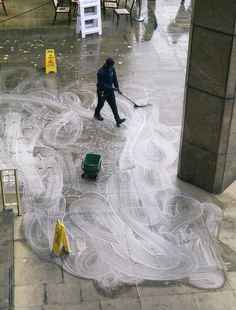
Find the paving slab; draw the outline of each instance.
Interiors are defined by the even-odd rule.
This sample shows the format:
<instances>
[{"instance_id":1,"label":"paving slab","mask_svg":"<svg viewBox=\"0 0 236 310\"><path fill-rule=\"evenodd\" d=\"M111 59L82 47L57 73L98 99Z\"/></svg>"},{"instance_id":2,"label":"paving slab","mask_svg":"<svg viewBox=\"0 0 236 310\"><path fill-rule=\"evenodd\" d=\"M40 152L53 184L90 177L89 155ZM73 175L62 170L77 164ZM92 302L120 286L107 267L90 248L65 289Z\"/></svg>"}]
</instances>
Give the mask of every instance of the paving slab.
<instances>
[{"instance_id":1,"label":"paving slab","mask_svg":"<svg viewBox=\"0 0 236 310\"><path fill-rule=\"evenodd\" d=\"M236 252L236 233L235 235L236 227L236 218L233 218L229 217L226 215L223 222L221 226L221 230L219 235L219 239L225 244L229 246L230 248Z\"/></svg>"},{"instance_id":2,"label":"paving slab","mask_svg":"<svg viewBox=\"0 0 236 310\"><path fill-rule=\"evenodd\" d=\"M228 282L231 289L235 290L236 288L236 271L231 271L233 272L228 272L227 275Z\"/></svg>"},{"instance_id":3,"label":"paving slab","mask_svg":"<svg viewBox=\"0 0 236 310\"><path fill-rule=\"evenodd\" d=\"M236 301L236 297L234 293L234 292L229 291L226 291L222 292L218 292L208 293L196 294L195 297L200 310L235 310Z\"/></svg>"},{"instance_id":4,"label":"paving slab","mask_svg":"<svg viewBox=\"0 0 236 310\"><path fill-rule=\"evenodd\" d=\"M139 293L141 298L143 297L150 296L157 296L176 295L191 294L193 293L202 292L202 290L197 288L183 285L180 284L176 285L165 285L164 282L161 286L161 284L155 285L156 284L145 286L146 285L142 285L138 286Z\"/></svg>"},{"instance_id":5,"label":"paving slab","mask_svg":"<svg viewBox=\"0 0 236 310\"><path fill-rule=\"evenodd\" d=\"M33 253L33 252L31 248L28 244L24 239L19 239L21 240L15 240L14 245L14 257L17 258L21 258L25 259L30 257L33 258L37 256Z\"/></svg>"},{"instance_id":6,"label":"paving slab","mask_svg":"<svg viewBox=\"0 0 236 310\"><path fill-rule=\"evenodd\" d=\"M140 300L138 299L126 297L122 298L118 298L113 300L112 299L108 300L102 300L101 302L101 306L102 310L122 310L126 309L133 310L142 310L140 304Z\"/></svg>"},{"instance_id":7,"label":"paving slab","mask_svg":"<svg viewBox=\"0 0 236 310\"><path fill-rule=\"evenodd\" d=\"M8 285L4 286L3 284L3 280L0 285L0 310L1 308L1 307L6 306L8 306L9 302L9 287Z\"/></svg>"},{"instance_id":8,"label":"paving slab","mask_svg":"<svg viewBox=\"0 0 236 310\"><path fill-rule=\"evenodd\" d=\"M45 302L45 285L34 285L30 284L32 285L16 286L15 287L15 296L14 301L15 299L15 305L23 307L29 307L27 306L33 307L40 306L44 304Z\"/></svg>"},{"instance_id":9,"label":"paving slab","mask_svg":"<svg viewBox=\"0 0 236 310\"><path fill-rule=\"evenodd\" d=\"M199 310L199 308L194 295L177 295L179 296L173 295L168 295L164 296L155 296L157 297L152 296L146 297L141 299L142 310L167 310L165 309L172 310Z\"/></svg>"},{"instance_id":10,"label":"paving slab","mask_svg":"<svg viewBox=\"0 0 236 310\"><path fill-rule=\"evenodd\" d=\"M207 291L208 292L215 292L215 289L203 289L199 288L189 285L185 285L179 282L175 284L172 283L165 280L162 284L158 283L158 284L140 285L138 287L139 294L142 299L142 297L151 296L157 296L178 295L185 295L202 293ZM217 289L219 291L232 290L232 286L231 287L229 281L226 281L225 285L221 288ZM234 280L234 276L232 274L231 278L232 284L233 285Z\"/></svg>"},{"instance_id":11,"label":"paving slab","mask_svg":"<svg viewBox=\"0 0 236 310\"><path fill-rule=\"evenodd\" d=\"M22 225L23 221L23 216L17 216L16 218L15 216L14 223L14 239L15 241L19 240L24 239L23 224Z\"/></svg>"},{"instance_id":12,"label":"paving slab","mask_svg":"<svg viewBox=\"0 0 236 310\"><path fill-rule=\"evenodd\" d=\"M68 273L63 270L63 281L66 283L79 283L83 281L83 280L87 281L86 280L72 275Z\"/></svg>"},{"instance_id":13,"label":"paving slab","mask_svg":"<svg viewBox=\"0 0 236 310\"><path fill-rule=\"evenodd\" d=\"M45 286L47 299L47 304L53 304L64 305L68 304L75 305L81 302L80 289L80 283L58 283L54 284L46 284L46 288Z\"/></svg>"},{"instance_id":14,"label":"paving slab","mask_svg":"<svg viewBox=\"0 0 236 310\"><path fill-rule=\"evenodd\" d=\"M99 301L103 299L106 299L107 297L100 294L98 292L93 282L94 281L88 280L82 280L84 281L80 282L81 290L81 300L84 301Z\"/></svg>"},{"instance_id":15,"label":"paving slab","mask_svg":"<svg viewBox=\"0 0 236 310\"><path fill-rule=\"evenodd\" d=\"M79 303L76 305L70 305L72 304L64 305L45 305L43 306L43 310L101 310L101 306L99 302L81 302L83 303Z\"/></svg>"},{"instance_id":16,"label":"paving slab","mask_svg":"<svg viewBox=\"0 0 236 310\"><path fill-rule=\"evenodd\" d=\"M42 260L35 256L33 257L19 258L15 258L14 261L15 266L14 270L15 286L28 285L42 284L47 283L62 283L62 275L61 268L54 264L46 262Z\"/></svg>"},{"instance_id":17,"label":"paving slab","mask_svg":"<svg viewBox=\"0 0 236 310\"><path fill-rule=\"evenodd\" d=\"M43 310L43 306L34 306L30 307L26 306L20 307L22 306L20 306L14 307L14 310Z\"/></svg>"}]
</instances>

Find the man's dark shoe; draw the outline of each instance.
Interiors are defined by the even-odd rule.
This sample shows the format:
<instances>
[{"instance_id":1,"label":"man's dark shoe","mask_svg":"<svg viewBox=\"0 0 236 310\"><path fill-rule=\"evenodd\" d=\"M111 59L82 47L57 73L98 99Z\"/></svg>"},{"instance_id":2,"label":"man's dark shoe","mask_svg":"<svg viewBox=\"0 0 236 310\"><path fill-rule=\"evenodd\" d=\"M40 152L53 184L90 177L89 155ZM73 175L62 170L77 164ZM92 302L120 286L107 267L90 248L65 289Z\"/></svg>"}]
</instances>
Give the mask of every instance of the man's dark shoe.
<instances>
[{"instance_id":1,"label":"man's dark shoe","mask_svg":"<svg viewBox=\"0 0 236 310\"><path fill-rule=\"evenodd\" d=\"M94 116L97 120L102 121L103 121L103 117L101 115L95 114L94 115Z\"/></svg>"},{"instance_id":2,"label":"man's dark shoe","mask_svg":"<svg viewBox=\"0 0 236 310\"><path fill-rule=\"evenodd\" d=\"M126 121L126 119L124 118L119 120L118 120L116 124L117 127L120 127L120 124Z\"/></svg>"}]
</instances>

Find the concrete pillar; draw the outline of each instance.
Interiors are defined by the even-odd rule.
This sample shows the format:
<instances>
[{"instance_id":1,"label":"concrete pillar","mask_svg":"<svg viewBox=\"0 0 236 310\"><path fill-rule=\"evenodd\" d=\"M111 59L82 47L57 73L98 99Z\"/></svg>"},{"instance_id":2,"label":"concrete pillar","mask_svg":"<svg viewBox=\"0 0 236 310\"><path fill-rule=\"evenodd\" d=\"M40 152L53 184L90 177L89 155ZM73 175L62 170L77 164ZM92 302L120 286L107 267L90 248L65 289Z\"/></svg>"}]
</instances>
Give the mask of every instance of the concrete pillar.
<instances>
[{"instance_id":1,"label":"concrete pillar","mask_svg":"<svg viewBox=\"0 0 236 310\"><path fill-rule=\"evenodd\" d=\"M179 178L213 193L220 193L236 179L236 101L235 97L236 83L236 0L197 0L192 2L192 23L190 35L188 62L186 78L185 96L178 173Z\"/></svg>"}]
</instances>

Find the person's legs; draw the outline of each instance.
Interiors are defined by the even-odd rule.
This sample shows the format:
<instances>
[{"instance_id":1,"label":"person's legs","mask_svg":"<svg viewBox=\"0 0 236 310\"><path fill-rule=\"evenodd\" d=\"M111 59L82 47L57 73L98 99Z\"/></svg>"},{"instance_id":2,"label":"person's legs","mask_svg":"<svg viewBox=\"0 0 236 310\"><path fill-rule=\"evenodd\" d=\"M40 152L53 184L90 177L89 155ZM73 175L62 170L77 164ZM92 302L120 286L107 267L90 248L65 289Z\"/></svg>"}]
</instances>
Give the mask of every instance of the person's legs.
<instances>
[{"instance_id":1,"label":"person's legs","mask_svg":"<svg viewBox=\"0 0 236 310\"><path fill-rule=\"evenodd\" d=\"M100 116L100 112L104 105L105 99L103 95L102 97L102 93L101 91L97 91L97 95L98 101L97 105L95 109L94 117L97 119L102 121L103 119L101 115Z\"/></svg>"},{"instance_id":2,"label":"person's legs","mask_svg":"<svg viewBox=\"0 0 236 310\"><path fill-rule=\"evenodd\" d=\"M120 118L117 107L116 102L116 100L114 92L111 92L106 98L107 101L109 105L110 106L113 113L114 117L116 121L117 126L118 126L125 121L125 118L123 119Z\"/></svg>"},{"instance_id":3,"label":"person's legs","mask_svg":"<svg viewBox=\"0 0 236 310\"><path fill-rule=\"evenodd\" d=\"M106 98L107 101L113 113L114 117L116 121L120 119L116 103L116 100L114 92L110 92Z\"/></svg>"}]
</instances>

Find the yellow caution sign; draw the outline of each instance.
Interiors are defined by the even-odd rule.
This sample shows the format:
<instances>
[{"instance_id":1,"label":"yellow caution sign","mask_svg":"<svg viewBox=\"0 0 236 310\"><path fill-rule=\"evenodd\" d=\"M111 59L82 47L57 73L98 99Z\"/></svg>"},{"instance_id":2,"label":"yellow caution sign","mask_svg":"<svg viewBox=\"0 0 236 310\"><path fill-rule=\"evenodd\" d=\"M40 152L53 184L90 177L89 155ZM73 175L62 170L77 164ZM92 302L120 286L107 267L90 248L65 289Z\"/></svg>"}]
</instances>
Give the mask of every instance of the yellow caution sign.
<instances>
[{"instance_id":1,"label":"yellow caution sign","mask_svg":"<svg viewBox=\"0 0 236 310\"><path fill-rule=\"evenodd\" d=\"M48 49L46 50L45 59L45 66L46 74L51 73L56 73L57 71L57 67L56 62L54 49Z\"/></svg>"},{"instance_id":2,"label":"yellow caution sign","mask_svg":"<svg viewBox=\"0 0 236 310\"><path fill-rule=\"evenodd\" d=\"M63 246L64 248L64 249L68 254L69 252L69 247L67 238L66 234L65 227L61 222L60 220L57 220L55 230L53 244L52 251L58 256L59 256Z\"/></svg>"}]
</instances>

